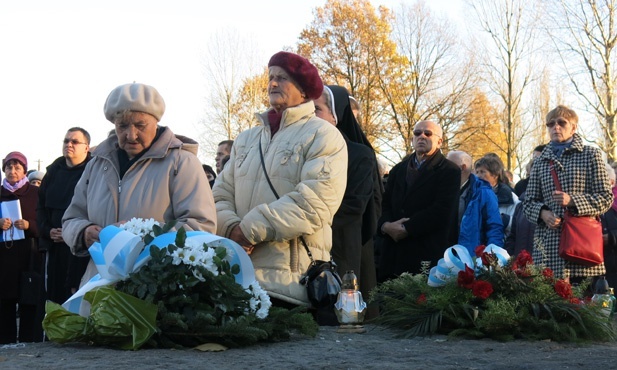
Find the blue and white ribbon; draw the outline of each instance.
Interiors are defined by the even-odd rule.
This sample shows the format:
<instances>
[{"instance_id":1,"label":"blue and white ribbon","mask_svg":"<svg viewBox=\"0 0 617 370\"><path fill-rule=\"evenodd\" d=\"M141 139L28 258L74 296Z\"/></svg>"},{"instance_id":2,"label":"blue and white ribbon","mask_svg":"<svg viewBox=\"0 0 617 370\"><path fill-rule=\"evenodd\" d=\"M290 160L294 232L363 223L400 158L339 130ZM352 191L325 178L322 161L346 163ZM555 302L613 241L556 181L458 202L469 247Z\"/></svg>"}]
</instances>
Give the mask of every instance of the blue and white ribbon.
<instances>
[{"instance_id":1,"label":"blue and white ribbon","mask_svg":"<svg viewBox=\"0 0 617 370\"><path fill-rule=\"evenodd\" d=\"M437 266L433 267L430 271L428 279L428 285L435 287L444 285L446 281L454 277L457 277L459 271L464 271L467 266L473 269L474 267L474 262L466 247L457 244L447 249L444 253L444 258L439 260Z\"/></svg>"},{"instance_id":2,"label":"blue and white ribbon","mask_svg":"<svg viewBox=\"0 0 617 370\"><path fill-rule=\"evenodd\" d=\"M439 260L437 266L431 269L428 278L428 285L435 287L442 286L450 279L457 278L459 271L464 271L466 266L476 271L484 267L480 257L475 259L475 263L467 248L461 245L456 245L447 249L444 253L444 258ZM505 249L492 244L485 247L484 252L489 253L494 253L497 257L499 266L504 266L510 258L509 254Z\"/></svg>"},{"instance_id":3,"label":"blue and white ribbon","mask_svg":"<svg viewBox=\"0 0 617 370\"><path fill-rule=\"evenodd\" d=\"M82 298L87 292L101 286L109 285L128 278L129 274L137 271L151 259L150 252L151 247L165 248L170 244L175 244L176 232L171 232L158 236L148 245L144 249L144 243L140 237L111 224L100 231L100 243L96 242L89 249L90 254L97 268L99 273L92 278L62 305L67 310L85 317L90 315L90 303ZM253 265L248 255L239 245L231 240L202 231L188 231L186 239L199 243L205 243L212 247L222 246L227 248L227 258L231 265L238 264L241 272L235 276L236 282L246 288L255 280Z\"/></svg>"},{"instance_id":4,"label":"blue and white ribbon","mask_svg":"<svg viewBox=\"0 0 617 370\"><path fill-rule=\"evenodd\" d=\"M491 245L486 246L484 250L485 253L490 253L495 254L498 260L498 266L502 266L506 265L510 257L509 253L503 248L493 244L489 244ZM482 263L481 257L476 258L476 265L480 268L487 268Z\"/></svg>"}]
</instances>

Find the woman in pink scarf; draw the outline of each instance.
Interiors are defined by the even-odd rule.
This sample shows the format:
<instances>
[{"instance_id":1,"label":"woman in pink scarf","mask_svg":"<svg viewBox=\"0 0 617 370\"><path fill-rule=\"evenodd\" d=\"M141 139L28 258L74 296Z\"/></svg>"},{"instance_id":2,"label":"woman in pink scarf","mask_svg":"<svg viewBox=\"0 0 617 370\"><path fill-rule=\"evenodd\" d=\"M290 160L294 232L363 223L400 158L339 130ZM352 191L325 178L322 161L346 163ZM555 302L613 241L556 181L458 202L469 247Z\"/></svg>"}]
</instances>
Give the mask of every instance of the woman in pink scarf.
<instances>
[{"instance_id":1,"label":"woman in pink scarf","mask_svg":"<svg viewBox=\"0 0 617 370\"><path fill-rule=\"evenodd\" d=\"M37 305L20 302L18 307L20 320L19 333L17 331L17 324L16 311L20 296L20 279L22 272L27 271L31 264L38 269L41 265L36 246L36 239L38 235L36 219L36 207L38 200L38 187L31 185L26 177L27 167L27 159L21 152L11 152L2 160L2 169L4 173L4 177L0 191L0 205L3 209L0 219L0 226L2 230L0 245L0 344L20 342L27 342L42 341L41 317L37 320ZM17 217L5 214L9 204L17 204L13 201L18 201L20 213ZM24 237L17 240L19 231L23 231ZM39 306L39 316L42 311ZM38 295L43 298L43 293Z\"/></svg>"}]
</instances>

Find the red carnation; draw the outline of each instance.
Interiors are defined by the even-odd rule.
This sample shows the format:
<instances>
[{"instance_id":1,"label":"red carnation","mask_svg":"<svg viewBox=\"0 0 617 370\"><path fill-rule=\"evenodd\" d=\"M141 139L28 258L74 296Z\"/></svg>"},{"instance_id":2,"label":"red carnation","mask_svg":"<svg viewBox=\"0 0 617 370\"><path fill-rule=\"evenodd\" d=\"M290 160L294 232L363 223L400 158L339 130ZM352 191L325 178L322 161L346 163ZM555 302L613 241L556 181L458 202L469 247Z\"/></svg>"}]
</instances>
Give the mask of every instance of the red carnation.
<instances>
[{"instance_id":1,"label":"red carnation","mask_svg":"<svg viewBox=\"0 0 617 370\"><path fill-rule=\"evenodd\" d=\"M474 270L467 266L465 266L465 271L459 271L457 281L459 286L460 286L467 289L471 289L475 280L475 275Z\"/></svg>"},{"instance_id":2,"label":"red carnation","mask_svg":"<svg viewBox=\"0 0 617 370\"><path fill-rule=\"evenodd\" d=\"M485 248L486 248L485 245L480 245L475 248L475 252L476 256L480 257L484 252Z\"/></svg>"},{"instance_id":3,"label":"red carnation","mask_svg":"<svg viewBox=\"0 0 617 370\"><path fill-rule=\"evenodd\" d=\"M558 280L555 284L554 288L558 295L562 297L563 298L567 299L572 297L572 288L569 282L568 282L564 280Z\"/></svg>"},{"instance_id":4,"label":"red carnation","mask_svg":"<svg viewBox=\"0 0 617 370\"><path fill-rule=\"evenodd\" d=\"M482 263L483 265L488 267L496 265L498 261L497 257L494 253L490 253L484 252L481 256Z\"/></svg>"},{"instance_id":5,"label":"red carnation","mask_svg":"<svg viewBox=\"0 0 617 370\"><path fill-rule=\"evenodd\" d=\"M493 291L493 287L492 286L489 282L481 280L477 280L473 285L472 290L472 294L476 297L483 299L486 299L491 295Z\"/></svg>"},{"instance_id":6,"label":"red carnation","mask_svg":"<svg viewBox=\"0 0 617 370\"><path fill-rule=\"evenodd\" d=\"M549 268L545 268L542 272L542 275L547 278L550 279L554 277L554 275L553 271Z\"/></svg>"},{"instance_id":7,"label":"red carnation","mask_svg":"<svg viewBox=\"0 0 617 370\"><path fill-rule=\"evenodd\" d=\"M517 265L522 269L524 269L528 264L532 264L533 262L532 257L526 250L522 250L517 257L516 260Z\"/></svg>"},{"instance_id":8,"label":"red carnation","mask_svg":"<svg viewBox=\"0 0 617 370\"><path fill-rule=\"evenodd\" d=\"M417 299L416 303L418 304L422 304L426 303L426 296L423 292L422 295L421 293Z\"/></svg>"}]
</instances>

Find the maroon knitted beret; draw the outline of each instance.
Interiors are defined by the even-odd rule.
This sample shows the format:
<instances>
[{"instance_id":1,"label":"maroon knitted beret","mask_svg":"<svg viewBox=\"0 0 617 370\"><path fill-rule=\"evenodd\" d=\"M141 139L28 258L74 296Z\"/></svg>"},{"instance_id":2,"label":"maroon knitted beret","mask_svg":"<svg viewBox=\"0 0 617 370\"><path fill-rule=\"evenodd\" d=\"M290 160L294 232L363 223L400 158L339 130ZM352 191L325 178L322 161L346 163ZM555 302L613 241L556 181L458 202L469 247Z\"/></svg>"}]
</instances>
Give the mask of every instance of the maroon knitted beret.
<instances>
[{"instance_id":1,"label":"maroon knitted beret","mask_svg":"<svg viewBox=\"0 0 617 370\"><path fill-rule=\"evenodd\" d=\"M323 89L323 83L319 75L317 68L305 58L296 54L282 51L273 55L268 63L268 67L277 66L285 70L300 87L307 96L311 99L317 99L321 96Z\"/></svg>"},{"instance_id":2,"label":"maroon knitted beret","mask_svg":"<svg viewBox=\"0 0 617 370\"><path fill-rule=\"evenodd\" d=\"M27 171L27 166L28 164L25 155L20 152L14 151L15 152L11 152L3 159L2 164L2 169L4 170L6 163L11 160L15 160L19 162L24 168L24 171Z\"/></svg>"}]
</instances>

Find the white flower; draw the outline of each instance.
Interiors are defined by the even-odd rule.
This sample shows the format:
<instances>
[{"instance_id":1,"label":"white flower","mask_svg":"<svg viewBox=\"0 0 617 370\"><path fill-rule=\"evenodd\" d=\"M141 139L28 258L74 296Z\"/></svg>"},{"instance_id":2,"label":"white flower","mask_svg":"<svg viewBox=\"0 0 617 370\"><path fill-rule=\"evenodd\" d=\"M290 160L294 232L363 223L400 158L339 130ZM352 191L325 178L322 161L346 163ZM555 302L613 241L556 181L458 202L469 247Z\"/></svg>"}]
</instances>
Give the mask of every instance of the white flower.
<instances>
[{"instance_id":1,"label":"white flower","mask_svg":"<svg viewBox=\"0 0 617 370\"><path fill-rule=\"evenodd\" d=\"M245 290L253 296L249 301L250 311L255 313L259 319L263 319L267 317L271 303L270 298L266 291L262 289L258 282L255 281L249 285L249 287Z\"/></svg>"},{"instance_id":2,"label":"white flower","mask_svg":"<svg viewBox=\"0 0 617 370\"><path fill-rule=\"evenodd\" d=\"M196 266L201 264L200 258L201 260L201 254L198 250L194 249L185 249L184 257L183 259L183 263L184 263L191 266Z\"/></svg>"},{"instance_id":3,"label":"white flower","mask_svg":"<svg viewBox=\"0 0 617 370\"><path fill-rule=\"evenodd\" d=\"M152 230L154 225L160 226L159 222L151 218L145 220L141 218L132 218L132 219L119 226L122 229L141 237L142 239L149 234L154 237Z\"/></svg>"},{"instance_id":4,"label":"white flower","mask_svg":"<svg viewBox=\"0 0 617 370\"><path fill-rule=\"evenodd\" d=\"M215 256L215 252L213 248L209 248L201 255L203 255L203 259L201 260L202 264L202 266L212 273L214 276L218 276L219 272L218 268L214 262L213 257Z\"/></svg>"},{"instance_id":5,"label":"white flower","mask_svg":"<svg viewBox=\"0 0 617 370\"><path fill-rule=\"evenodd\" d=\"M181 248L176 248L171 255L173 258L172 264L175 265L179 265L184 262L185 254L185 250Z\"/></svg>"}]
</instances>

